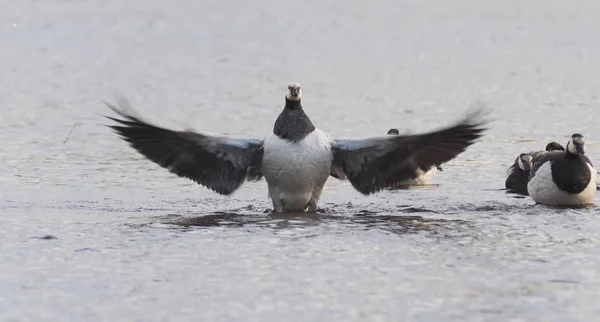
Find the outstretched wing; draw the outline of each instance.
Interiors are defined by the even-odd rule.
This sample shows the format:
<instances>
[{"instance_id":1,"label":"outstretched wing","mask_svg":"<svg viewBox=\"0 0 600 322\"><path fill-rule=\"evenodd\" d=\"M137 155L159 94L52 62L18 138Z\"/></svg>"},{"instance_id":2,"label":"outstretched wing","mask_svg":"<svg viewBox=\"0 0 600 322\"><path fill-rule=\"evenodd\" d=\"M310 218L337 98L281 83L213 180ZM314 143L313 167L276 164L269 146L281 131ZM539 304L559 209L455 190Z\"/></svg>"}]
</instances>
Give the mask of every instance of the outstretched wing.
<instances>
[{"instance_id":1,"label":"outstretched wing","mask_svg":"<svg viewBox=\"0 0 600 322\"><path fill-rule=\"evenodd\" d=\"M262 177L261 168L264 139L248 139L211 136L189 131L174 131L156 126L142 120L131 108L126 100L121 99L117 107L107 102L107 106L119 115L122 119L105 116L120 124L109 126L136 150L150 160L167 169L178 176L188 178L220 194L229 195L242 185L245 180L258 180Z\"/></svg>"},{"instance_id":2,"label":"outstretched wing","mask_svg":"<svg viewBox=\"0 0 600 322\"><path fill-rule=\"evenodd\" d=\"M454 158L461 153L477 139L482 136L485 130L483 121L478 120L484 110L479 109L455 125L435 131L418 135L400 135L370 138L361 140L336 140L332 143L333 159L331 175L339 179L347 178L358 191L367 195L389 187L400 181L417 178L419 170L426 171L434 166L438 166Z\"/></svg>"}]
</instances>

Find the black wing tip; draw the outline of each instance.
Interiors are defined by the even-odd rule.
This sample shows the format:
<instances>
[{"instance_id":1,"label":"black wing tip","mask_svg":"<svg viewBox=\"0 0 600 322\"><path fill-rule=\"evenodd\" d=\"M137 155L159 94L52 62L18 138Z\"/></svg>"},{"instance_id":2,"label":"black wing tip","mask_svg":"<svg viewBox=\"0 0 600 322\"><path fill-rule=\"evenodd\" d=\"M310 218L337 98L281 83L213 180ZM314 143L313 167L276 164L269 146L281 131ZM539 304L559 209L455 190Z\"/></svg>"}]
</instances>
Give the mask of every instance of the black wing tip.
<instances>
[{"instance_id":1,"label":"black wing tip","mask_svg":"<svg viewBox=\"0 0 600 322\"><path fill-rule=\"evenodd\" d=\"M120 117L115 117L102 114L100 116L124 126L120 129L140 127L149 128L153 128L157 129L158 127L151 123L146 121L142 118L139 115L131 106L128 100L123 97L118 97L116 105L110 102L103 100L104 104ZM114 130L116 129L110 125L104 125L110 127Z\"/></svg>"},{"instance_id":2,"label":"black wing tip","mask_svg":"<svg viewBox=\"0 0 600 322\"><path fill-rule=\"evenodd\" d=\"M452 127L460 133L462 133L458 135L465 137L465 141L470 145L474 143L478 140L485 136L486 132L490 130L490 126L486 126L496 120L485 117L490 114L490 110L479 108L474 111L468 112L464 118Z\"/></svg>"},{"instance_id":3,"label":"black wing tip","mask_svg":"<svg viewBox=\"0 0 600 322\"><path fill-rule=\"evenodd\" d=\"M127 131L129 128L129 127L117 125L107 125L105 126L109 128L122 139L126 141L130 142L131 139L129 135L127 135Z\"/></svg>"},{"instance_id":4,"label":"black wing tip","mask_svg":"<svg viewBox=\"0 0 600 322\"><path fill-rule=\"evenodd\" d=\"M436 135L436 134L452 132L452 136L457 140L468 143L469 146L477 140L483 137L490 129L487 125L497 120L495 119L488 118L492 110L484 106L477 106L467 110L460 119L448 125L418 135Z\"/></svg>"},{"instance_id":5,"label":"black wing tip","mask_svg":"<svg viewBox=\"0 0 600 322\"><path fill-rule=\"evenodd\" d=\"M100 115L103 117L112 121L123 125L127 125L131 123L127 121L113 117L105 115ZM106 126L111 127L110 125L106 125Z\"/></svg>"}]
</instances>

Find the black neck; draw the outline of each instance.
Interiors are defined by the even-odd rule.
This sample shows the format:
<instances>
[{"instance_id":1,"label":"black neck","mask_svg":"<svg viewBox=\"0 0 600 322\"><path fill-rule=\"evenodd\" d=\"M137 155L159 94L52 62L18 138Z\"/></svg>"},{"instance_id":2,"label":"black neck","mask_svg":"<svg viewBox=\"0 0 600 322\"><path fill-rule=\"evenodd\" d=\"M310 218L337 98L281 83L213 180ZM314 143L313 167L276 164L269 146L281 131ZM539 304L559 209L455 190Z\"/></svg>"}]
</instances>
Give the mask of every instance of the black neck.
<instances>
[{"instance_id":1,"label":"black neck","mask_svg":"<svg viewBox=\"0 0 600 322\"><path fill-rule=\"evenodd\" d=\"M303 110L301 104L300 100L296 101L286 99L286 103L284 108L277 119L274 126L273 133L283 139L294 142L298 142L315 130L315 128L310 119Z\"/></svg>"},{"instance_id":2,"label":"black neck","mask_svg":"<svg viewBox=\"0 0 600 322\"><path fill-rule=\"evenodd\" d=\"M300 99L296 100L290 100L286 97L285 101L286 99L285 109L295 110L298 109L302 109L301 101Z\"/></svg>"},{"instance_id":3,"label":"black neck","mask_svg":"<svg viewBox=\"0 0 600 322\"><path fill-rule=\"evenodd\" d=\"M589 159L583 155L566 153L563 158L558 158L551 164L552 176L553 182L563 191L573 194L579 193L586 189L586 188L590 183L592 174L590 169L587 164Z\"/></svg>"}]
</instances>

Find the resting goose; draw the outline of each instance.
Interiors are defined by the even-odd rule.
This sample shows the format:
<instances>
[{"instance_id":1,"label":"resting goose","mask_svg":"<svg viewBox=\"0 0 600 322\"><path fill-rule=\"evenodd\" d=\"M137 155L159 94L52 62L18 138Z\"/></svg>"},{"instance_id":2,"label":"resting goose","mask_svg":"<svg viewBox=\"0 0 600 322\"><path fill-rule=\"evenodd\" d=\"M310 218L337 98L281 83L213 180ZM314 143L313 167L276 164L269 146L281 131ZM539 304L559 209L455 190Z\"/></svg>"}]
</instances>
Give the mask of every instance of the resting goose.
<instances>
[{"instance_id":1,"label":"resting goose","mask_svg":"<svg viewBox=\"0 0 600 322\"><path fill-rule=\"evenodd\" d=\"M584 148L585 138L580 134L574 133L567 144L565 151L554 151L539 155L533 158L528 185L528 191L533 200L540 204L563 206L588 204L593 200L596 190L596 175L597 173L588 157L584 155Z\"/></svg>"},{"instance_id":2,"label":"resting goose","mask_svg":"<svg viewBox=\"0 0 600 322\"><path fill-rule=\"evenodd\" d=\"M532 159L532 155L528 153L521 153L515 160L513 164L509 169L507 173L507 178L505 182L505 186L508 192L510 192L524 195L528 195L527 186L529 179L529 175Z\"/></svg>"},{"instance_id":3,"label":"resting goose","mask_svg":"<svg viewBox=\"0 0 600 322\"><path fill-rule=\"evenodd\" d=\"M392 186L399 181L416 178L420 172L453 159L484 134L483 122L477 120L480 113L471 114L458 123L432 132L415 135L373 137L362 139L334 139L314 125L303 109L301 102L302 93L300 83L288 86L284 107L275 122L272 134L265 139L241 138L208 135L191 131L175 131L154 125L140 118L123 99L117 106L106 103L121 118L107 117L120 124L109 126L133 148L150 160L179 176L188 178L220 194L229 195L235 191L247 180L257 180L264 176L275 212L291 212L316 211L323 187L329 176L342 180L348 180L356 190L366 196Z\"/></svg>"}]
</instances>

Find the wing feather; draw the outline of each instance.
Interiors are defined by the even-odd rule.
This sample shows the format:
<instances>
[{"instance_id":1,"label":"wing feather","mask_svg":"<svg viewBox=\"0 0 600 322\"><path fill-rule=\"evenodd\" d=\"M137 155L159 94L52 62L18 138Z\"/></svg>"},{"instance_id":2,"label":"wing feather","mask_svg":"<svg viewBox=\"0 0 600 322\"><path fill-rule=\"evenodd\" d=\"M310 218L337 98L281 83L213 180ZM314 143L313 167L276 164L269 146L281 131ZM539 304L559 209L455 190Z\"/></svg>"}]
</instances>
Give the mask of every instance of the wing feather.
<instances>
[{"instance_id":1,"label":"wing feather","mask_svg":"<svg viewBox=\"0 0 600 322\"><path fill-rule=\"evenodd\" d=\"M480 120L483 110L479 109L454 125L439 130L417 135L400 135L376 137L360 140L335 140L332 145L332 149L334 156L332 166L331 175L339 179L348 179L354 187L360 192L367 195L391 187L396 183L405 180L414 179L418 176L419 170L426 171L434 166L438 166L453 159L483 135L485 122Z\"/></svg>"},{"instance_id":2,"label":"wing feather","mask_svg":"<svg viewBox=\"0 0 600 322\"><path fill-rule=\"evenodd\" d=\"M126 100L120 99L118 106L105 102L108 107L122 118L105 116L119 125L109 125L114 131L133 148L150 160L167 169L178 176L188 178L220 194L229 195L237 189L247 180L258 180L262 177L261 168L264 139L249 139L211 136L190 131L175 131L153 125L137 116Z\"/></svg>"}]
</instances>

